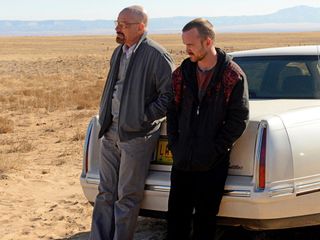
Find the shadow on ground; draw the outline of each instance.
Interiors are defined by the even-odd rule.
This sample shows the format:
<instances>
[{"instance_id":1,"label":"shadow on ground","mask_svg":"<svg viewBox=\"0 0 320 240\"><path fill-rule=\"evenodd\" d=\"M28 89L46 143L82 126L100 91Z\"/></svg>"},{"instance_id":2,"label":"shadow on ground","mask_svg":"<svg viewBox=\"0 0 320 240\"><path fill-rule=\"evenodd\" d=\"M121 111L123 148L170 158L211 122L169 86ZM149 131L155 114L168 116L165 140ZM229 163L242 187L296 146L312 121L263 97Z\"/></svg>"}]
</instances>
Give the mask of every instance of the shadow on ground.
<instances>
[{"instance_id":1,"label":"shadow on ground","mask_svg":"<svg viewBox=\"0 0 320 240\"><path fill-rule=\"evenodd\" d=\"M260 232L254 231L249 231L239 227L228 227L224 229L222 236L219 240L320 240L320 226L315 226L313 227L309 227L290 229L279 230L261 231Z\"/></svg>"},{"instance_id":2,"label":"shadow on ground","mask_svg":"<svg viewBox=\"0 0 320 240\"><path fill-rule=\"evenodd\" d=\"M292 229L278 230L260 232L250 231L244 229L240 227L226 227L219 229L218 234L220 236L219 240L320 240L320 226L316 226L314 227L308 227ZM166 224L165 220L139 217L137 229L133 240L165 240L166 232ZM81 232L67 238L57 239L55 240L87 240L89 236L89 232Z\"/></svg>"},{"instance_id":3,"label":"shadow on ground","mask_svg":"<svg viewBox=\"0 0 320 240\"><path fill-rule=\"evenodd\" d=\"M149 218L143 217L139 217L138 221L138 225L134 236L134 240L164 240L166 235L166 221L164 220ZM57 240L88 240L90 232L82 232L66 238L56 239Z\"/></svg>"},{"instance_id":4,"label":"shadow on ground","mask_svg":"<svg viewBox=\"0 0 320 240\"><path fill-rule=\"evenodd\" d=\"M88 240L89 236L89 233L91 232L85 232L81 233L78 233L70 237L59 239L56 240Z\"/></svg>"}]
</instances>

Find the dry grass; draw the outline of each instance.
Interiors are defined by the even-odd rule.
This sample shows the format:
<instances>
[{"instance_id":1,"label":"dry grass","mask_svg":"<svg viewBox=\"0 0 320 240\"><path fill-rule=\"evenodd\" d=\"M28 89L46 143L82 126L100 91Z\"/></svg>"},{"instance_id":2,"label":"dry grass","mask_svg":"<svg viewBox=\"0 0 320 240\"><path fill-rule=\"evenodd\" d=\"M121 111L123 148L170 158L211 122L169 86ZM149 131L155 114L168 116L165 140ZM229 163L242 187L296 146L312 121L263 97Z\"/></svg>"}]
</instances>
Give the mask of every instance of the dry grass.
<instances>
[{"instance_id":1,"label":"dry grass","mask_svg":"<svg viewBox=\"0 0 320 240\"><path fill-rule=\"evenodd\" d=\"M0 180L4 179L6 178L2 177L4 173L5 173L11 170L21 170L22 166L23 165L22 160L20 155L18 155L14 157L6 155L6 156L1 154L0 157Z\"/></svg>"},{"instance_id":2,"label":"dry grass","mask_svg":"<svg viewBox=\"0 0 320 240\"><path fill-rule=\"evenodd\" d=\"M0 38L0 74L1 78L0 89L0 103L8 110L29 112L36 108L43 108L50 112L60 109L96 109L98 105L107 72L112 50L116 45L112 36L93 36L89 37L32 37ZM254 34L222 34L217 36L217 45L228 51L266 47L312 44L319 43L320 33ZM164 45L172 55L177 65L186 57L179 34L151 36Z\"/></svg>"},{"instance_id":3,"label":"dry grass","mask_svg":"<svg viewBox=\"0 0 320 240\"><path fill-rule=\"evenodd\" d=\"M74 133L73 137L72 137L71 141L83 141L85 138L85 130L87 129L81 129L77 128Z\"/></svg>"},{"instance_id":4,"label":"dry grass","mask_svg":"<svg viewBox=\"0 0 320 240\"><path fill-rule=\"evenodd\" d=\"M7 109L15 111L20 110L27 111L31 111L35 108L43 108L51 112L60 109L68 109L72 108L77 109L96 108L99 97L97 93L102 88L104 77L102 78L103 70L99 69L103 67L104 59L88 57L79 57L75 59L55 60L37 60L28 62L24 61L17 63L9 62L5 62L0 65L0 71L4 72L2 84L6 90L6 94L1 95L0 100ZM13 68L12 64L21 70L17 72L5 70ZM14 89L11 85L15 85Z\"/></svg>"},{"instance_id":5,"label":"dry grass","mask_svg":"<svg viewBox=\"0 0 320 240\"><path fill-rule=\"evenodd\" d=\"M14 129L13 122L14 121L1 117L0 118L0 134L11 133L12 133Z\"/></svg>"},{"instance_id":6,"label":"dry grass","mask_svg":"<svg viewBox=\"0 0 320 240\"><path fill-rule=\"evenodd\" d=\"M16 143L11 145L9 149L5 152L8 153L27 153L33 150L34 148L33 144L30 141L26 140L20 140Z\"/></svg>"},{"instance_id":7,"label":"dry grass","mask_svg":"<svg viewBox=\"0 0 320 240\"><path fill-rule=\"evenodd\" d=\"M81 153L82 143L85 135L86 125L92 115L96 114L108 69L111 54L116 45L113 36L80 36L76 37L0 37L0 138L6 136L7 144L0 144L0 171L6 171L10 169L15 169L24 162L31 162L39 154L39 159L47 159L51 148L53 149L48 164L61 165L70 160L77 161ZM320 33L299 33L253 34L217 34L216 45L229 52L237 50L281 46L313 44L319 44ZM179 33L169 35L156 35L151 37L163 45L172 55L177 66L186 57ZM65 146L69 146L68 150L61 151ZM18 155L25 161L18 161ZM31 150L34 157L29 157Z\"/></svg>"}]
</instances>

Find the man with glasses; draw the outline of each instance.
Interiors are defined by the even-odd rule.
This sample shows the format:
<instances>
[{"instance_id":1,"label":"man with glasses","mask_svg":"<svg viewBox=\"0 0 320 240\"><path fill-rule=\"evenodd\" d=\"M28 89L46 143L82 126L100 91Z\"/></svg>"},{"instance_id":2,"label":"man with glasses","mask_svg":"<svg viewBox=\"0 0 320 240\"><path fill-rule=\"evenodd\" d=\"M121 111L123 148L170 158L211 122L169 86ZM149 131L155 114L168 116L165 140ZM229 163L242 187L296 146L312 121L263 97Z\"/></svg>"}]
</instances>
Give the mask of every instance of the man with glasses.
<instances>
[{"instance_id":1,"label":"man with glasses","mask_svg":"<svg viewBox=\"0 0 320 240\"><path fill-rule=\"evenodd\" d=\"M129 240L133 238L141 201L143 197L145 181L154 149L158 139L160 126L166 114L167 106L172 97L171 84L171 74L174 67L172 59L165 49L147 37L146 33L148 17L143 8L139 6L132 6L124 9L120 12L116 22L116 40L120 45L114 50L110 63L110 68L100 105L99 120L101 128L98 138L102 137L99 170L100 176L99 193L96 198L93 213L90 240L108 240L106 239Z\"/></svg>"}]
</instances>

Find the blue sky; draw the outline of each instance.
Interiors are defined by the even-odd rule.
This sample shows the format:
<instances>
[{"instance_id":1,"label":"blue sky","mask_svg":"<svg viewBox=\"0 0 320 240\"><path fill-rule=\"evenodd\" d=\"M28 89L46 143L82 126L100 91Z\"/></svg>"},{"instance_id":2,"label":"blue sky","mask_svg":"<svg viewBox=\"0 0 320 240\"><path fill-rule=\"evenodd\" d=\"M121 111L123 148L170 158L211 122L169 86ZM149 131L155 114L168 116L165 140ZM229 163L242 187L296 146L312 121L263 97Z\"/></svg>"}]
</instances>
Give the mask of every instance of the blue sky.
<instances>
[{"instance_id":1,"label":"blue sky","mask_svg":"<svg viewBox=\"0 0 320 240\"><path fill-rule=\"evenodd\" d=\"M313 7L320 7L320 0L270 0L266 1L258 0L171 0L148 0L126 1L116 0L112 1L108 0L0 0L0 20L33 20L78 19L84 20L107 19L116 19L118 12L125 7L136 4L143 5L146 9L150 18L160 17L181 16L194 16L198 17L213 16L228 16L251 15L258 15L272 13L280 9L301 5L305 5Z\"/></svg>"}]
</instances>

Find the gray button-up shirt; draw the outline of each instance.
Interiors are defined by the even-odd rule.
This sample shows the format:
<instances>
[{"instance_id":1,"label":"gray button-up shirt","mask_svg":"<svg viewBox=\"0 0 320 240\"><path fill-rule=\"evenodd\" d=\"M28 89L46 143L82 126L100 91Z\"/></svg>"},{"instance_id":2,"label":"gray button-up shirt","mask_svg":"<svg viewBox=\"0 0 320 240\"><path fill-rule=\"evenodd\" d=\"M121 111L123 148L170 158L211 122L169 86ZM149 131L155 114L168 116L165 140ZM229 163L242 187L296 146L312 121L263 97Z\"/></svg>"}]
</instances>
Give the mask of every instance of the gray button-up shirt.
<instances>
[{"instance_id":1,"label":"gray button-up shirt","mask_svg":"<svg viewBox=\"0 0 320 240\"><path fill-rule=\"evenodd\" d=\"M117 130L119 115L120 104L123 87L125 77L128 65L133 52L137 44L135 44L129 48L125 45L124 44L122 48L123 52L120 61L119 70L117 80L114 89L112 100L112 107L111 111L113 118L112 126L110 126L116 130Z\"/></svg>"}]
</instances>

